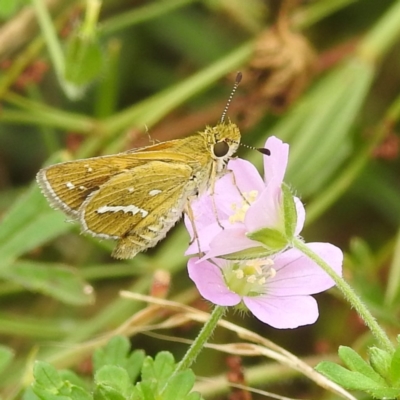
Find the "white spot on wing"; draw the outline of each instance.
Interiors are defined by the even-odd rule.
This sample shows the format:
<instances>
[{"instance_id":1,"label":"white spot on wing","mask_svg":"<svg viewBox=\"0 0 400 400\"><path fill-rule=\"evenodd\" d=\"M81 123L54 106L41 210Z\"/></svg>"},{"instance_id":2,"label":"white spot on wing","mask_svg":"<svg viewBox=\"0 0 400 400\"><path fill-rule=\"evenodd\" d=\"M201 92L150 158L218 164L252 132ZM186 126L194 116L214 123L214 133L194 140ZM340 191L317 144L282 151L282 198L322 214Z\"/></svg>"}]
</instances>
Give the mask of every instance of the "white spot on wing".
<instances>
[{"instance_id":1,"label":"white spot on wing","mask_svg":"<svg viewBox=\"0 0 400 400\"><path fill-rule=\"evenodd\" d=\"M103 206L99 208L98 207L97 213L101 214L109 212L117 212L121 211L125 213L132 213L132 215L137 215L135 214L139 213L143 216L141 217L144 218L148 215L148 211L145 210L138 207L134 205L130 205L126 206Z\"/></svg>"},{"instance_id":2,"label":"white spot on wing","mask_svg":"<svg viewBox=\"0 0 400 400\"><path fill-rule=\"evenodd\" d=\"M150 197L151 196L155 196L161 193L163 191L156 189L152 190L149 192Z\"/></svg>"},{"instance_id":3,"label":"white spot on wing","mask_svg":"<svg viewBox=\"0 0 400 400\"><path fill-rule=\"evenodd\" d=\"M84 165L84 166L87 170L87 172L93 172L93 169L87 164Z\"/></svg>"},{"instance_id":4,"label":"white spot on wing","mask_svg":"<svg viewBox=\"0 0 400 400\"><path fill-rule=\"evenodd\" d=\"M162 228L162 226L158 225L150 225L147 227L149 231L156 233L158 233Z\"/></svg>"},{"instance_id":5,"label":"white spot on wing","mask_svg":"<svg viewBox=\"0 0 400 400\"><path fill-rule=\"evenodd\" d=\"M75 185L70 182L67 182L66 185L67 188L70 189L74 189L75 187Z\"/></svg>"}]
</instances>

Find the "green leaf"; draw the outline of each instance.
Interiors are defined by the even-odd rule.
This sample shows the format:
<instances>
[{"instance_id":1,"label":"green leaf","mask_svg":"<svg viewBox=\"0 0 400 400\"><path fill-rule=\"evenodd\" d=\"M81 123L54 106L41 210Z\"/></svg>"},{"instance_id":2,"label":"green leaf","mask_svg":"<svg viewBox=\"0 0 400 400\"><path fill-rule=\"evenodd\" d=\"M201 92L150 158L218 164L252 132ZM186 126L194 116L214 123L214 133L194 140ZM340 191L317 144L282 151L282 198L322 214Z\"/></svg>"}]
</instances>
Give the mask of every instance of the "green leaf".
<instances>
[{"instance_id":1,"label":"green leaf","mask_svg":"<svg viewBox=\"0 0 400 400\"><path fill-rule=\"evenodd\" d=\"M358 390L369 391L373 389L382 389L386 387L384 385L380 385L375 381L358 372L351 371L339 365L332 362L323 362L318 364L315 369L336 383L347 389L354 390Z\"/></svg>"},{"instance_id":2,"label":"green leaf","mask_svg":"<svg viewBox=\"0 0 400 400\"><path fill-rule=\"evenodd\" d=\"M66 55L66 59L65 78L71 83L77 85L86 85L99 76L103 67L103 57L100 45L95 38L89 38L78 33L71 36L70 40L68 41Z\"/></svg>"},{"instance_id":3,"label":"green leaf","mask_svg":"<svg viewBox=\"0 0 400 400\"><path fill-rule=\"evenodd\" d=\"M358 59L349 59L321 79L290 111L286 117L274 129L275 135L291 143L290 158L286 179L290 182L296 182L296 186L301 192L304 197L315 193L331 179L349 155L351 148L351 129L357 117L365 99L373 78L374 68L372 64ZM294 119L297 123L293 124Z\"/></svg>"},{"instance_id":4,"label":"green leaf","mask_svg":"<svg viewBox=\"0 0 400 400\"><path fill-rule=\"evenodd\" d=\"M21 285L31 291L39 292L57 299L67 304L76 305L83 305L92 304L94 300L93 290L90 285L81 278L77 271L60 264L49 263L45 264L29 261L16 261L4 270L0 270L0 277Z\"/></svg>"},{"instance_id":5,"label":"green leaf","mask_svg":"<svg viewBox=\"0 0 400 400\"><path fill-rule=\"evenodd\" d=\"M52 210L37 186L34 183L29 190L23 195L19 199L8 211L2 218L0 226L0 252L2 259L0 269L5 268L14 260L21 255L41 245L67 231L71 228L71 225L65 223L65 217L62 213Z\"/></svg>"},{"instance_id":6,"label":"green leaf","mask_svg":"<svg viewBox=\"0 0 400 400\"><path fill-rule=\"evenodd\" d=\"M377 389L372 389L367 391L372 397L384 400L398 399L400 394L400 388L375 388Z\"/></svg>"},{"instance_id":7,"label":"green leaf","mask_svg":"<svg viewBox=\"0 0 400 400\"><path fill-rule=\"evenodd\" d=\"M192 392L186 396L186 400L202 400L203 398L199 392Z\"/></svg>"},{"instance_id":8,"label":"green leaf","mask_svg":"<svg viewBox=\"0 0 400 400\"><path fill-rule=\"evenodd\" d=\"M376 347L369 348L369 356L371 365L374 370L381 376L386 380L390 380L389 374L392 357L389 353L383 350Z\"/></svg>"},{"instance_id":9,"label":"green leaf","mask_svg":"<svg viewBox=\"0 0 400 400\"><path fill-rule=\"evenodd\" d=\"M387 384L385 381L360 355L351 348L346 346L340 346L338 351L339 356L343 361L346 366L352 371L358 372L364 376L374 381L379 385L386 386Z\"/></svg>"},{"instance_id":10,"label":"green leaf","mask_svg":"<svg viewBox=\"0 0 400 400\"><path fill-rule=\"evenodd\" d=\"M399 387L400 385L400 345L398 345L392 357L392 359L390 365L389 374L390 372L390 380L393 385Z\"/></svg>"},{"instance_id":11,"label":"green leaf","mask_svg":"<svg viewBox=\"0 0 400 400\"><path fill-rule=\"evenodd\" d=\"M116 365L125 368L132 382L134 382L140 373L145 356L144 350L137 350L129 354L130 348L130 344L128 339L122 336L116 336L111 339L104 348L96 350L93 357L94 370L97 371L105 365Z\"/></svg>"},{"instance_id":12,"label":"green leaf","mask_svg":"<svg viewBox=\"0 0 400 400\"><path fill-rule=\"evenodd\" d=\"M194 373L190 370L186 370L179 373L169 380L164 392L163 393L163 400L167 400L186 399L188 394L192 389L195 382L195 377Z\"/></svg>"},{"instance_id":13,"label":"green leaf","mask_svg":"<svg viewBox=\"0 0 400 400\"><path fill-rule=\"evenodd\" d=\"M13 350L3 345L0 345L0 373L5 370L5 369L10 363L14 356L14 354Z\"/></svg>"},{"instance_id":14,"label":"green leaf","mask_svg":"<svg viewBox=\"0 0 400 400\"><path fill-rule=\"evenodd\" d=\"M129 375L131 380L134 382L140 374L145 357L145 352L142 350L136 350L130 354L126 367L126 369Z\"/></svg>"},{"instance_id":15,"label":"green leaf","mask_svg":"<svg viewBox=\"0 0 400 400\"><path fill-rule=\"evenodd\" d=\"M147 380L149 381L140 382L137 384L133 393L134 398L137 398L141 400L154 400L156 399L157 391L157 382L155 381Z\"/></svg>"},{"instance_id":16,"label":"green leaf","mask_svg":"<svg viewBox=\"0 0 400 400\"><path fill-rule=\"evenodd\" d=\"M128 398L130 393L133 389L133 385L127 372L124 368L118 366L112 365L107 365L98 370L95 375L95 383L98 388L99 392L103 395L108 392L115 398L116 394L119 394L118 398Z\"/></svg>"},{"instance_id":17,"label":"green leaf","mask_svg":"<svg viewBox=\"0 0 400 400\"><path fill-rule=\"evenodd\" d=\"M66 381L67 381L75 386L78 386L82 388L89 389L89 385L87 381L83 380L82 378L72 371L70 370L60 370L59 373L60 378L65 382Z\"/></svg>"},{"instance_id":18,"label":"green leaf","mask_svg":"<svg viewBox=\"0 0 400 400\"><path fill-rule=\"evenodd\" d=\"M125 337L121 336L116 336L111 338L104 348L97 349L94 354L93 358L94 370L97 371L101 368L106 365L118 365L122 366L125 364L130 348L130 344L129 340Z\"/></svg>"},{"instance_id":19,"label":"green leaf","mask_svg":"<svg viewBox=\"0 0 400 400\"><path fill-rule=\"evenodd\" d=\"M93 399L96 400L126 400L126 397L120 393L119 392L118 390L108 386L99 385L101 386L96 387L96 388L93 395Z\"/></svg>"},{"instance_id":20,"label":"green leaf","mask_svg":"<svg viewBox=\"0 0 400 400\"><path fill-rule=\"evenodd\" d=\"M65 382L64 386L62 387L60 392L69 398L69 399L74 400L92 400L93 398L86 390L81 387L74 385L70 384L69 382Z\"/></svg>"},{"instance_id":21,"label":"green leaf","mask_svg":"<svg viewBox=\"0 0 400 400\"><path fill-rule=\"evenodd\" d=\"M32 386L30 386L25 389L25 390L22 397L22 400L38 400L39 398L33 391Z\"/></svg>"},{"instance_id":22,"label":"green leaf","mask_svg":"<svg viewBox=\"0 0 400 400\"><path fill-rule=\"evenodd\" d=\"M47 363L36 360L33 372L35 380L32 385L33 392L42 400L91 400L92 396L82 387L72 384L67 380L64 381L61 377L59 372L51 365Z\"/></svg>"},{"instance_id":23,"label":"green leaf","mask_svg":"<svg viewBox=\"0 0 400 400\"><path fill-rule=\"evenodd\" d=\"M51 365L47 363L40 361L36 361L33 369L33 373L35 380L34 384L35 386L39 385L44 388L54 390L55 393L60 389L62 385L62 381L57 370ZM36 394L36 392L34 386L34 390Z\"/></svg>"},{"instance_id":24,"label":"green leaf","mask_svg":"<svg viewBox=\"0 0 400 400\"><path fill-rule=\"evenodd\" d=\"M151 381L155 380L157 383L159 388L161 389L174 372L175 366L175 361L173 355L168 352L164 351L157 354L154 360L150 357L146 357L143 364L142 371L142 382L147 380Z\"/></svg>"}]
</instances>

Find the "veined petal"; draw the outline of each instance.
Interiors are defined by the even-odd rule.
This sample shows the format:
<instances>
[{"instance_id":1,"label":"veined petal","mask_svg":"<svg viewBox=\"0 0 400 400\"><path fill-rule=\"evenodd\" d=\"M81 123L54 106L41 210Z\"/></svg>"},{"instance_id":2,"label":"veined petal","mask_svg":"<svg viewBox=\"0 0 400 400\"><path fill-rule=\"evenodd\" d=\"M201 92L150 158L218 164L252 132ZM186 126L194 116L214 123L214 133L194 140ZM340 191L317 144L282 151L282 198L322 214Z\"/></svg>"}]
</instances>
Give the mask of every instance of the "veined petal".
<instances>
[{"instance_id":1,"label":"veined petal","mask_svg":"<svg viewBox=\"0 0 400 400\"><path fill-rule=\"evenodd\" d=\"M298 197L294 197L295 207L296 207L297 219L296 227L294 232L295 236L299 235L304 226L305 218L305 209L303 204L299 198Z\"/></svg>"},{"instance_id":2,"label":"veined petal","mask_svg":"<svg viewBox=\"0 0 400 400\"><path fill-rule=\"evenodd\" d=\"M277 297L266 295L265 296L251 297L246 297L242 300L256 318L269 325L276 328L281 329L296 328L300 326L314 323L317 319L319 314L316 300L310 296L301 296Z\"/></svg>"},{"instance_id":3,"label":"veined petal","mask_svg":"<svg viewBox=\"0 0 400 400\"><path fill-rule=\"evenodd\" d=\"M265 186L265 185L258 171L254 165L247 160L239 159L233 159L235 160L230 160L227 167L228 171L233 171L235 177L235 181L238 188L243 192L248 192L254 190L256 190L261 193ZM218 181L229 179L229 172L223 178ZM232 182L232 177L230 181Z\"/></svg>"},{"instance_id":4,"label":"veined petal","mask_svg":"<svg viewBox=\"0 0 400 400\"><path fill-rule=\"evenodd\" d=\"M275 136L272 136L267 139L265 146L271 152L270 156L264 156L264 182L269 185L270 179L275 178L280 182L279 185L283 182L284 175L287 167L289 151L289 145L283 142Z\"/></svg>"},{"instance_id":5,"label":"veined petal","mask_svg":"<svg viewBox=\"0 0 400 400\"><path fill-rule=\"evenodd\" d=\"M246 249L254 247L258 247L261 245L259 243L250 239L246 237L246 229L242 223L237 223L234 227L222 231L213 238L210 244L210 249L205 258L209 259L210 258L221 256L228 254L235 253Z\"/></svg>"},{"instance_id":6,"label":"veined petal","mask_svg":"<svg viewBox=\"0 0 400 400\"><path fill-rule=\"evenodd\" d=\"M191 234L192 241L185 253L187 255L197 254L201 251L202 252L208 252L210 249L210 242L218 233L222 232L222 228L215 222L204 227L200 230L198 230L198 240L195 240ZM225 220L225 225L227 223ZM198 248L200 244L200 249ZM196 227L197 230L197 224ZM190 225L190 221L189 222Z\"/></svg>"},{"instance_id":7,"label":"veined petal","mask_svg":"<svg viewBox=\"0 0 400 400\"><path fill-rule=\"evenodd\" d=\"M201 295L206 299L217 305L226 306L233 306L238 304L241 300L240 296L230 291L224 281L222 273L219 267L208 261L201 261L197 258L191 258L188 262L188 268L189 276L196 285Z\"/></svg>"},{"instance_id":8,"label":"veined petal","mask_svg":"<svg viewBox=\"0 0 400 400\"><path fill-rule=\"evenodd\" d=\"M269 228L284 231L283 211L281 201L282 192L280 184L277 179L271 179L268 185L255 202L251 205L246 214L244 221L248 232L256 231L265 228Z\"/></svg>"},{"instance_id":9,"label":"veined petal","mask_svg":"<svg viewBox=\"0 0 400 400\"><path fill-rule=\"evenodd\" d=\"M298 250L296 249L289 249L275 257L273 267L276 271L276 275L268 280L267 289L267 294L276 297L306 295L318 293L333 287L335 283L324 270L313 261ZM322 258L341 276L341 272L343 259L343 254L340 249L333 245L328 243L310 243L306 245L318 255Z\"/></svg>"}]
</instances>

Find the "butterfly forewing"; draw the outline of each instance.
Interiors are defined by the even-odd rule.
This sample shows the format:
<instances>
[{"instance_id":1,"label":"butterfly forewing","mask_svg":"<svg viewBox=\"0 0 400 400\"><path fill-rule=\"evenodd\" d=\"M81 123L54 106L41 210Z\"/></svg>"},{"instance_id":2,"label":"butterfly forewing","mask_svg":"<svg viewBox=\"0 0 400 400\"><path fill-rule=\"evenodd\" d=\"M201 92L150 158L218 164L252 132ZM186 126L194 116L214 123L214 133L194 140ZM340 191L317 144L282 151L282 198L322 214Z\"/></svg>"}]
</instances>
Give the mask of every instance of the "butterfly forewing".
<instances>
[{"instance_id":1,"label":"butterfly forewing","mask_svg":"<svg viewBox=\"0 0 400 400\"><path fill-rule=\"evenodd\" d=\"M186 154L175 152L170 144L176 141L171 141L150 146L132 151L110 156L104 156L80 160L61 163L43 169L38 173L37 178L39 185L53 207L61 210L74 219L78 218L79 214L79 209L88 196L93 192L96 191L111 178L117 174L134 168L150 161L162 159L166 161L185 163L186 165L197 161Z\"/></svg>"},{"instance_id":2,"label":"butterfly forewing","mask_svg":"<svg viewBox=\"0 0 400 400\"><path fill-rule=\"evenodd\" d=\"M98 157L62 163L42 169L37 176L39 185L52 206L63 211L69 216L80 222L84 231L98 237L117 240L117 245L113 253L116 258L133 258L137 253L155 245L179 219L193 197L212 187L216 178L222 173L228 161L235 152L240 140L240 133L236 125L229 123L222 123L214 127L207 127L205 131L186 138L162 143L114 155ZM221 142L225 143L222 154L213 146Z\"/></svg>"},{"instance_id":3,"label":"butterfly forewing","mask_svg":"<svg viewBox=\"0 0 400 400\"><path fill-rule=\"evenodd\" d=\"M97 190L113 176L118 173L126 169L130 169L139 164L137 160L126 157L104 156L106 157L97 157L95 162L91 159L87 159L62 163L42 169L38 174L37 178L39 185L53 207L62 210L68 215L76 219L79 214L79 209L87 197L93 192Z\"/></svg>"}]
</instances>

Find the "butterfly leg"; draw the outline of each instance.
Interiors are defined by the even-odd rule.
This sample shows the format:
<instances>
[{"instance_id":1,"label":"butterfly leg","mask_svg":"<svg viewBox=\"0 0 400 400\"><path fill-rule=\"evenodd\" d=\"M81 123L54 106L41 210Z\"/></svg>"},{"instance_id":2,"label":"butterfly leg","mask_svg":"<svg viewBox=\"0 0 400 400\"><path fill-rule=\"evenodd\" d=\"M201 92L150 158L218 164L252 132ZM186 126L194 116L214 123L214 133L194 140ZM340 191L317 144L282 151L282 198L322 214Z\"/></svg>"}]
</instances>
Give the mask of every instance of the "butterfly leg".
<instances>
[{"instance_id":1,"label":"butterfly leg","mask_svg":"<svg viewBox=\"0 0 400 400\"><path fill-rule=\"evenodd\" d=\"M242 197L243 201L249 205L250 205L250 203L248 199L240 189L236 182L236 178L234 172L231 170L227 169L225 172L225 174L229 174L231 176L233 185L234 185L238 192L241 197Z\"/></svg>"},{"instance_id":2,"label":"butterfly leg","mask_svg":"<svg viewBox=\"0 0 400 400\"><path fill-rule=\"evenodd\" d=\"M211 181L210 190L210 195L212 202L212 207L215 218L217 223L222 230L226 229L225 228L221 223L218 214L217 207L215 201L215 195L214 197L215 191L215 184L217 180L217 173L215 168L214 166L211 172L211 176L210 181ZM218 175L218 179L220 176L222 175Z\"/></svg>"},{"instance_id":3,"label":"butterfly leg","mask_svg":"<svg viewBox=\"0 0 400 400\"><path fill-rule=\"evenodd\" d=\"M145 130L149 140L150 144L153 145L160 143L160 141L156 139L153 139L153 138L150 133L149 129L147 125L145 125Z\"/></svg>"},{"instance_id":4,"label":"butterfly leg","mask_svg":"<svg viewBox=\"0 0 400 400\"><path fill-rule=\"evenodd\" d=\"M185 206L185 211L184 211L187 215L189 219L192 226L193 232L193 237L190 242L190 246L195 240L197 243L200 257L201 256L205 254L201 251L201 249L199 237L196 226L194 214L190 204L190 199Z\"/></svg>"}]
</instances>

